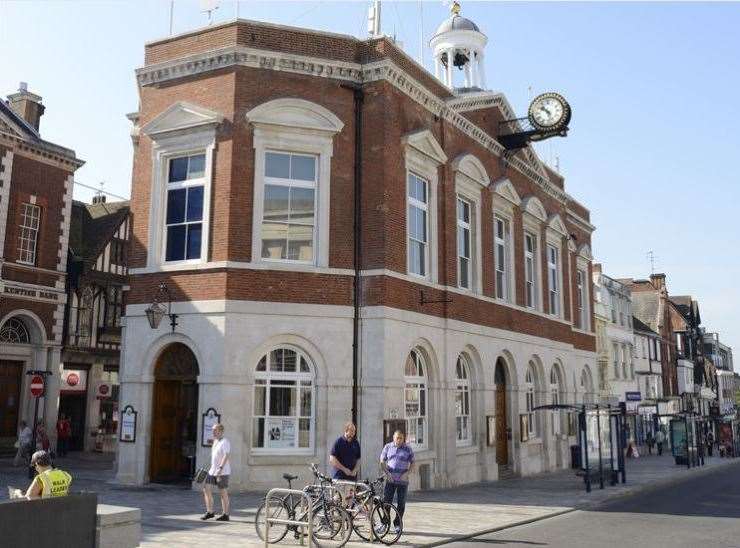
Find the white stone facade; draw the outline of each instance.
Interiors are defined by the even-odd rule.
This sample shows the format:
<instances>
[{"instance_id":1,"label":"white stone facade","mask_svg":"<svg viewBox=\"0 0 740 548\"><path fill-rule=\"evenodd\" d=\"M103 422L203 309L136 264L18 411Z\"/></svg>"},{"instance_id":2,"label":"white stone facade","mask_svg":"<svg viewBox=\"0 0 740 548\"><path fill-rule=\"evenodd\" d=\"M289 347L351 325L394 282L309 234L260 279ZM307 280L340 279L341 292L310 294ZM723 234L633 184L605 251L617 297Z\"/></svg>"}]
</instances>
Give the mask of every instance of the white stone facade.
<instances>
[{"instance_id":1,"label":"white stone facade","mask_svg":"<svg viewBox=\"0 0 740 548\"><path fill-rule=\"evenodd\" d=\"M288 471L308 480L308 463L316 462L325 467L331 445L350 416L352 393L351 341L352 333L352 307L340 306L284 304L237 301L205 301L175 304L179 324L174 334L165 325L154 331L148 325L142 305L128 306L121 377L121 408L131 404L138 413L137 443L119 443L118 480L132 485L148 482L154 366L159 353L171 342L185 343L193 352L198 362L198 419L210 406L218 410L232 446L232 485L237 489L261 489L282 484L281 474ZM595 353L576 350L570 345L526 335L384 307L362 308L359 421L359 436L363 450L361 475L376 474L384 419L404 418L404 365L411 349L418 349L426 361L427 447L417 450L418 468L411 480L411 488L448 486L498 478L495 447L487 444L487 418L496 414L494 372L499 357L506 363L507 422L511 432L508 461L516 473L527 475L569 466L569 446L577 442L575 436L569 436L568 421L563 412L535 411L536 435L530 441L520 442L519 417L526 409L524 382L528 366L534 369L534 398L537 405L552 403L554 387L560 403L576 403L592 397ZM297 450L254 449L255 368L261 357L280 345L298 349L309 359L314 382L311 448ZM455 396L455 365L460 352L465 352L470 369L470 443L457 443ZM210 459L210 449L201 446L201 431L198 435L197 463L204 466ZM561 382L557 388L550 384L553 365Z\"/></svg>"}]
</instances>

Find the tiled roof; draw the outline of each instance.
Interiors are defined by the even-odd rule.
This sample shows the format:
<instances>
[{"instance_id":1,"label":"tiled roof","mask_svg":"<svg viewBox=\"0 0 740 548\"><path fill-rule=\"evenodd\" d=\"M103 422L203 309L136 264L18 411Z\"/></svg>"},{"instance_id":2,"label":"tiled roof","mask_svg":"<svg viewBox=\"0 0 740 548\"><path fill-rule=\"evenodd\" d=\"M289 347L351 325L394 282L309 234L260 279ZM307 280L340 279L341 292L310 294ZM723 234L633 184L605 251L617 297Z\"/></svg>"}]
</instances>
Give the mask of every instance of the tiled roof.
<instances>
[{"instance_id":1,"label":"tiled roof","mask_svg":"<svg viewBox=\"0 0 740 548\"><path fill-rule=\"evenodd\" d=\"M654 331L647 325L638 318L633 315L633 330L645 332L657 336L659 335Z\"/></svg>"},{"instance_id":2,"label":"tiled roof","mask_svg":"<svg viewBox=\"0 0 740 548\"><path fill-rule=\"evenodd\" d=\"M124 201L107 203L87 204L74 200L72 208L69 248L71 253L79 260L95 260L99 254L118 228L123 220L129 214L129 201Z\"/></svg>"}]
</instances>

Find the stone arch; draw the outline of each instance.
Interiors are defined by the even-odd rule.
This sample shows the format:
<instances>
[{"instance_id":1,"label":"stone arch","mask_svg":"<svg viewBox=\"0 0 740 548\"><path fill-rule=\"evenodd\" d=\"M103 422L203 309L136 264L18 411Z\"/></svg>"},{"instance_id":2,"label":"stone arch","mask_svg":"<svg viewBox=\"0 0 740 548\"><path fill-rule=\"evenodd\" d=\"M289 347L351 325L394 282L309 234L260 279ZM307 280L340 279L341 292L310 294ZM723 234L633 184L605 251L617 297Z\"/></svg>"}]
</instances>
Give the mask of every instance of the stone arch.
<instances>
[{"instance_id":1,"label":"stone arch","mask_svg":"<svg viewBox=\"0 0 740 548\"><path fill-rule=\"evenodd\" d=\"M501 367L500 370L504 375L504 380L506 385L510 387L514 387L518 386L518 377L516 369L516 363L512 353L508 350L504 349L498 354L494 363L494 384L496 384L497 368Z\"/></svg>"},{"instance_id":2,"label":"stone arch","mask_svg":"<svg viewBox=\"0 0 740 548\"><path fill-rule=\"evenodd\" d=\"M460 349L454 356L455 360L462 354L466 355L469 366L471 378L471 386L475 385L478 388L482 388L486 383L485 377L482 364L483 362L479 352L473 345L467 344ZM455 379L455 372L453 369L450 373L450 379Z\"/></svg>"},{"instance_id":3,"label":"stone arch","mask_svg":"<svg viewBox=\"0 0 740 548\"><path fill-rule=\"evenodd\" d=\"M408 347L400 363L405 364L407 356L411 350L420 350L425 360L427 368L426 377L430 387L437 387L440 385L442 378L441 368L435 351L431 342L424 338L418 338L413 344Z\"/></svg>"},{"instance_id":4,"label":"stone arch","mask_svg":"<svg viewBox=\"0 0 740 548\"><path fill-rule=\"evenodd\" d=\"M16 318L23 322L29 333L30 340L30 344L42 344L47 341L46 330L42 320L32 311L24 309L18 309L12 311L4 316L0 321L0 329L9 319Z\"/></svg>"},{"instance_id":5,"label":"stone arch","mask_svg":"<svg viewBox=\"0 0 740 548\"><path fill-rule=\"evenodd\" d=\"M533 354L529 359L526 366L525 371L531 367L532 367L534 374L533 384L536 391L542 391L548 381L547 377L545 375L545 369L541 358L537 354Z\"/></svg>"},{"instance_id":6,"label":"stone arch","mask_svg":"<svg viewBox=\"0 0 740 548\"><path fill-rule=\"evenodd\" d=\"M148 380L153 380L155 377L155 368L159 359L162 354L171 343L180 343L188 347L195 357L197 363L200 364L206 363L196 343L191 338L184 334L176 332L174 333L167 333L160 336L151 343L145 355L144 377ZM203 371L199 371L199 376Z\"/></svg>"},{"instance_id":7,"label":"stone arch","mask_svg":"<svg viewBox=\"0 0 740 548\"><path fill-rule=\"evenodd\" d=\"M250 383L254 383L254 373L259 360L271 350L279 346L283 346L294 347L308 356L314 377L319 384L325 384L327 381L327 368L325 359L322 353L317 346L307 339L298 335L288 333L275 335L270 337L259 345L249 354L246 364L246 373Z\"/></svg>"}]
</instances>

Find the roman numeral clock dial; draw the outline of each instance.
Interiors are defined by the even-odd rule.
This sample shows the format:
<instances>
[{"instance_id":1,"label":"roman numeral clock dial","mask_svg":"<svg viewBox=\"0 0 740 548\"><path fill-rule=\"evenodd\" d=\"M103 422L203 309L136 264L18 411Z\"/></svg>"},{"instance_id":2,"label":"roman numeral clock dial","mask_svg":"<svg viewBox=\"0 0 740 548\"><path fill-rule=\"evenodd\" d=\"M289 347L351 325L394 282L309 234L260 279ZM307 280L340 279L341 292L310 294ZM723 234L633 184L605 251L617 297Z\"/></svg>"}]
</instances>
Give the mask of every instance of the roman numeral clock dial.
<instances>
[{"instance_id":1,"label":"roman numeral clock dial","mask_svg":"<svg viewBox=\"0 0 740 548\"><path fill-rule=\"evenodd\" d=\"M530 123L536 128L543 131L554 132L560 131L566 128L570 120L571 114L570 106L562 96L556 93L546 93L535 97L529 107L528 116Z\"/></svg>"}]
</instances>

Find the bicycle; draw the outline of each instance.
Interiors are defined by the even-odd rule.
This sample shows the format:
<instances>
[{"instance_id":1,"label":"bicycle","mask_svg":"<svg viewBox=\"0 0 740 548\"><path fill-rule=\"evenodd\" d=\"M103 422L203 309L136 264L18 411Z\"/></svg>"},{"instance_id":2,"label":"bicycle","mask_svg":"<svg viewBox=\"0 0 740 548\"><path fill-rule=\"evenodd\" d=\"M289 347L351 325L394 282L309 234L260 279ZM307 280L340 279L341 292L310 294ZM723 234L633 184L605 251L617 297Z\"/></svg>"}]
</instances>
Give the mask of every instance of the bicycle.
<instances>
[{"instance_id":1,"label":"bicycle","mask_svg":"<svg viewBox=\"0 0 740 548\"><path fill-rule=\"evenodd\" d=\"M372 481L368 479L356 484L366 487L362 489L355 489L348 511L352 520L352 528L359 537L365 541L378 540L384 544L389 546L396 543L401 537L403 530L403 522L396 506L390 503L385 503L376 490L376 486L382 485L386 479L383 475Z\"/></svg>"},{"instance_id":2,"label":"bicycle","mask_svg":"<svg viewBox=\"0 0 740 548\"><path fill-rule=\"evenodd\" d=\"M340 548L346 544L352 533L351 519L349 513L328 494L332 490L331 479L318 471L316 465L312 463L311 468L319 484L308 485L303 490L311 498L312 532L312 540L317 547L324 548L333 547ZM273 497L262 504L258 510L255 519L255 527L260 540L265 540L264 530L266 517L308 522L309 509L305 507L302 499L297 501L295 495L289 494L284 497ZM298 539L303 533L299 531L304 526L289 525L276 523L270 527L271 533L267 543L276 543L281 541L287 534L289 530L293 531ZM289 488L292 488L292 481L298 477L287 474L282 475L288 482Z\"/></svg>"}]
</instances>

